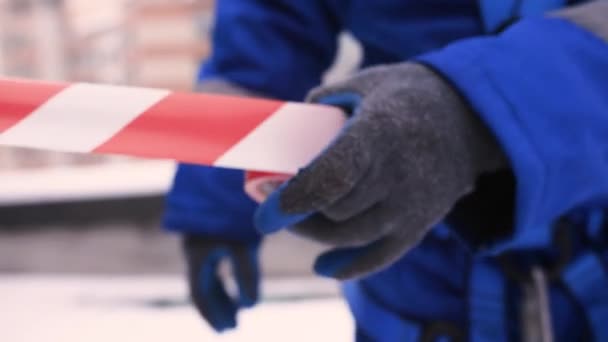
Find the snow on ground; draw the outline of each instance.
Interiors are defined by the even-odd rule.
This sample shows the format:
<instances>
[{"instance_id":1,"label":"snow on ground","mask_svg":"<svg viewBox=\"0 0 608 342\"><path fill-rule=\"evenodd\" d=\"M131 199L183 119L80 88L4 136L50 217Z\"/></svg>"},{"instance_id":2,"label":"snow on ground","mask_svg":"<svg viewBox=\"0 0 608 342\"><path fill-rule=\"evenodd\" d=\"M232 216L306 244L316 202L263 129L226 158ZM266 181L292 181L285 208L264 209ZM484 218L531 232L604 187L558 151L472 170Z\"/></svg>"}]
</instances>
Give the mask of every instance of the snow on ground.
<instances>
[{"instance_id":1,"label":"snow on ground","mask_svg":"<svg viewBox=\"0 0 608 342\"><path fill-rule=\"evenodd\" d=\"M0 277L0 341L20 342L57 341L61 342L84 341L90 342L127 341L181 341L229 342L250 341L291 341L352 341L353 325L347 308L339 298L334 283L308 279L268 282L264 288L264 302L254 309L243 312L239 318L239 330L219 336L213 334L186 303L184 283L179 277L95 277L18 276L5 275Z\"/></svg>"}]
</instances>

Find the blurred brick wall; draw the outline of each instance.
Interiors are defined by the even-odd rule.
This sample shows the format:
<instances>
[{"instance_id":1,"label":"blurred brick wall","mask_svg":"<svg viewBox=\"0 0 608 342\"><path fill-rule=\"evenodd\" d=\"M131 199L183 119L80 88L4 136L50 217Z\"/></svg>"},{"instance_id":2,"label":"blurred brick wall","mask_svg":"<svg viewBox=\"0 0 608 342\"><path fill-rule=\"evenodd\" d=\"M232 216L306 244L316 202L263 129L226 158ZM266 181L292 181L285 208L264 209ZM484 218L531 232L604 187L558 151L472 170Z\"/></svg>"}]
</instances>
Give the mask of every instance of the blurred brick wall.
<instances>
[{"instance_id":1,"label":"blurred brick wall","mask_svg":"<svg viewBox=\"0 0 608 342\"><path fill-rule=\"evenodd\" d=\"M191 89L200 62L209 52L208 34L211 23L213 1L205 0L0 0L0 75L41 79L81 81L117 84L125 84L185 90ZM49 167L123 161L132 159L68 154L22 149L0 148L0 172L4 169Z\"/></svg>"},{"instance_id":2,"label":"blurred brick wall","mask_svg":"<svg viewBox=\"0 0 608 342\"><path fill-rule=\"evenodd\" d=\"M192 1L178 1L174 0L156 1L143 1L130 1L127 9L126 28L127 34L129 82L135 85L149 86L182 90L188 90L192 88L200 62L209 54L209 33L212 21L213 1L208 0Z\"/></svg>"}]
</instances>

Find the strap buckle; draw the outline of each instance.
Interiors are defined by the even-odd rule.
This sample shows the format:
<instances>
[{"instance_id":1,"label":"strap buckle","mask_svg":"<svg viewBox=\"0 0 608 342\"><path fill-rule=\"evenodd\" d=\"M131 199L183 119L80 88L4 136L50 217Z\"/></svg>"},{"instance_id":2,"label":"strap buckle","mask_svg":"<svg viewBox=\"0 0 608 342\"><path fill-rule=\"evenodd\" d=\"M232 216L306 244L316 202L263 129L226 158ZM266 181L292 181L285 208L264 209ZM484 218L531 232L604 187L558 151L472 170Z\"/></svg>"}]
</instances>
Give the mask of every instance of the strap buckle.
<instances>
[{"instance_id":1,"label":"strap buckle","mask_svg":"<svg viewBox=\"0 0 608 342\"><path fill-rule=\"evenodd\" d=\"M450 338L450 342L465 342L465 335L461 328L454 324L450 322L446 321L434 321L425 325L420 338L420 342L434 342L441 338Z\"/></svg>"}]
</instances>

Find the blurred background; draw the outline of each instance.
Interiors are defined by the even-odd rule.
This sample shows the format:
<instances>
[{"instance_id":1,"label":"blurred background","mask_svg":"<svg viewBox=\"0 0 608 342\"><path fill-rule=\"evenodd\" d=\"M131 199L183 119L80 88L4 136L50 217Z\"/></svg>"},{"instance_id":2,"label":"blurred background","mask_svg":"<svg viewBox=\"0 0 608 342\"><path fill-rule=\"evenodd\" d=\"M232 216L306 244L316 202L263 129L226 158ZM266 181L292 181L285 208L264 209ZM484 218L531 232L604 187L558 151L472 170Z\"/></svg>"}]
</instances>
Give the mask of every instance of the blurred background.
<instances>
[{"instance_id":1,"label":"blurred background","mask_svg":"<svg viewBox=\"0 0 608 342\"><path fill-rule=\"evenodd\" d=\"M264 286L265 304L259 309L244 314L241 331L220 337L214 336L187 305L185 285L182 280L183 266L178 238L162 232L159 222L163 206L163 196L170 184L174 167L172 162L143 160L121 157L80 155L0 147L0 304L0 341L92 341L119 338L154 341L178 337L182 341L267 341L294 340L293 331L302 327L302 320L319 327L300 336L303 342L318 337L328 340L328 331L337 333L330 340L351 340L351 322L334 283L316 279L309 273L313 257L321 249L286 235L273 236L263 250L263 267L268 280ZM209 34L212 27L214 0L0 0L0 76L133 85L185 90L191 89L200 63L210 52ZM341 38L342 51L326 79L331 80L342 77L357 66L360 53L355 42L346 36ZM275 329L280 316L282 329Z\"/></svg>"}]
</instances>

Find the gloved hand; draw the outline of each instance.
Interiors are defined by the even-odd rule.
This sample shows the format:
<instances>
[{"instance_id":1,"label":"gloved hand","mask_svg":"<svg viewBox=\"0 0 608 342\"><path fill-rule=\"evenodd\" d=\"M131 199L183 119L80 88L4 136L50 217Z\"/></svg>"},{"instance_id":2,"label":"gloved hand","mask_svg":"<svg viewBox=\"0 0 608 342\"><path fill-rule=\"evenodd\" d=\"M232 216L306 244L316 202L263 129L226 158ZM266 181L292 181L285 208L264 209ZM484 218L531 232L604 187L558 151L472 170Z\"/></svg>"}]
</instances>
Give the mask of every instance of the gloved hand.
<instances>
[{"instance_id":1,"label":"gloved hand","mask_svg":"<svg viewBox=\"0 0 608 342\"><path fill-rule=\"evenodd\" d=\"M425 66L413 63L402 63L369 69L342 83L314 90L309 97L310 101L340 106L353 115L339 136L319 157L276 192L272 194L256 213L255 222L259 231L268 234L288 225L295 232L313 240L331 245L336 248L316 258L315 269L319 274L340 279L358 277L383 268L389 265L418 243L433 226L442 220L459 199L473 190L476 179L481 173L496 170L507 165L506 159L491 133L452 87Z\"/></svg>"},{"instance_id":2,"label":"gloved hand","mask_svg":"<svg viewBox=\"0 0 608 342\"><path fill-rule=\"evenodd\" d=\"M209 324L218 332L237 327L236 316L239 309L251 307L256 304L258 297L258 288L260 280L260 274L258 262L258 243L248 243L214 239L202 236L188 235L183 239L183 246L186 258L188 270L187 274L191 297L198 311ZM237 300L231 298L227 292L218 272L219 265L222 260L230 260L233 273L239 292Z\"/></svg>"}]
</instances>

